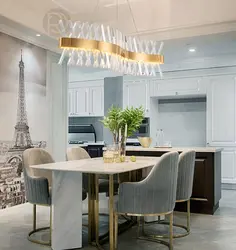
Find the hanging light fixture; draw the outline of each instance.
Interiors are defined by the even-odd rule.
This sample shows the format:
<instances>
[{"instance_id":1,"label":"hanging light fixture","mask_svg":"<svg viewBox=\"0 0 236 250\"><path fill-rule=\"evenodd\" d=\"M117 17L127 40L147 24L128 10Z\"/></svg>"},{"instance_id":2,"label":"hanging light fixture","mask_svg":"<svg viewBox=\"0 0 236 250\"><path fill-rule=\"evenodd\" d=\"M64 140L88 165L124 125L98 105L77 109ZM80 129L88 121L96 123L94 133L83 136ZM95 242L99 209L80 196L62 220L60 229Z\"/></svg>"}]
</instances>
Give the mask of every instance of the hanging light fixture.
<instances>
[{"instance_id":1,"label":"hanging light fixture","mask_svg":"<svg viewBox=\"0 0 236 250\"><path fill-rule=\"evenodd\" d=\"M69 57L68 65L72 65L92 67L97 67L105 69L109 69L124 74L138 76L156 76L156 72L159 72L162 78L162 72L159 64L164 64L164 57L161 53L163 48L163 42L160 43L155 41L142 41L138 38L130 36L126 36L118 30L111 27L96 23L64 21L60 20L59 25L61 36L59 43L60 48L63 49L59 63L60 64L63 62L64 58Z\"/></svg>"}]
</instances>

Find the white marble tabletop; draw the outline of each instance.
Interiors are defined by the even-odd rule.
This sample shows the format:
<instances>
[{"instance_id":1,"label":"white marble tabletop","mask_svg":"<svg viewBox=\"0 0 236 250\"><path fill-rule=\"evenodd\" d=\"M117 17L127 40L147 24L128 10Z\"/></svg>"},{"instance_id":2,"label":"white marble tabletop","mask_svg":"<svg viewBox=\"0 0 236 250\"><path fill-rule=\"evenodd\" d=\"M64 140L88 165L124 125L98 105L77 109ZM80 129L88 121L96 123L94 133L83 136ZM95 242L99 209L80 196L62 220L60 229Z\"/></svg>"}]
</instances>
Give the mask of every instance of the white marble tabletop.
<instances>
[{"instance_id":1,"label":"white marble tabletop","mask_svg":"<svg viewBox=\"0 0 236 250\"><path fill-rule=\"evenodd\" d=\"M37 165L30 166L36 169L56 171L79 172L83 173L104 174L117 174L131 171L150 167L154 166L158 161L159 161L160 157L138 157L136 158L136 162L131 162L127 156L127 161L122 163L105 163L103 162L103 158L93 158L73 161L59 162L47 164Z\"/></svg>"}]
</instances>

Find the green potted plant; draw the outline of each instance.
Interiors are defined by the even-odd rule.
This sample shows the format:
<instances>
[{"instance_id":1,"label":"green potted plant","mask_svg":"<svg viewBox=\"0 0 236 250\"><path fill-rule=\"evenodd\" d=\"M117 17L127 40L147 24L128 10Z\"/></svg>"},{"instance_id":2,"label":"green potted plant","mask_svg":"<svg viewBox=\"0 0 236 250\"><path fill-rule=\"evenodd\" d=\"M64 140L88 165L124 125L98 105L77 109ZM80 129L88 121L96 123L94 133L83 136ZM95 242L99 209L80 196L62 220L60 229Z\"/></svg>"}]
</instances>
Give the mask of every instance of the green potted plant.
<instances>
[{"instance_id":1,"label":"green potted plant","mask_svg":"<svg viewBox=\"0 0 236 250\"><path fill-rule=\"evenodd\" d=\"M134 107L122 109L118 107L112 106L109 110L107 116L106 115L102 121L103 125L110 130L113 135L113 140L115 144L120 144L120 149L121 155L125 155L125 149L126 141L127 137L131 136L135 131L137 131L141 124L143 119L144 119L144 110L142 106L138 108L134 108Z\"/></svg>"}]
</instances>

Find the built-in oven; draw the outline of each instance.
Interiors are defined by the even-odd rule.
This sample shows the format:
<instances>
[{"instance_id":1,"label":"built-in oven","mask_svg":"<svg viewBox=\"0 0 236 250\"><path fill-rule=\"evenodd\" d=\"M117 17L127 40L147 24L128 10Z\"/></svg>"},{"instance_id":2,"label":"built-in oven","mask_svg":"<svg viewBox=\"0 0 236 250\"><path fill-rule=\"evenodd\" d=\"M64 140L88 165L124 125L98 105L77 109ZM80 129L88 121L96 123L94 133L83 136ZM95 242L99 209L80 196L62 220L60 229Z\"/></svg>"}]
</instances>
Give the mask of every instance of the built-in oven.
<instances>
[{"instance_id":1,"label":"built-in oven","mask_svg":"<svg viewBox=\"0 0 236 250\"><path fill-rule=\"evenodd\" d=\"M140 144L137 138L138 137L149 137L150 135L150 129L149 118L144 118L141 125L140 125L139 129L132 134L128 139L127 137L127 141L126 145L129 146L140 146Z\"/></svg>"}]
</instances>

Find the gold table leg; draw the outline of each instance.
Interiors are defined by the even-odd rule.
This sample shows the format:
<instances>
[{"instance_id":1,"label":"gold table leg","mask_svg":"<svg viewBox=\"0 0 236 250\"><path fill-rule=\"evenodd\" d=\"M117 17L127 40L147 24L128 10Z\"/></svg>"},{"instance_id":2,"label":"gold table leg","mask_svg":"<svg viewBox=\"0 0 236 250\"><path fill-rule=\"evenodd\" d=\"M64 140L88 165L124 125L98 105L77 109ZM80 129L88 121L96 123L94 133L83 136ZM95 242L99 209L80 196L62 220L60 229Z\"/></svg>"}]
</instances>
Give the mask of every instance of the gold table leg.
<instances>
[{"instance_id":1,"label":"gold table leg","mask_svg":"<svg viewBox=\"0 0 236 250\"><path fill-rule=\"evenodd\" d=\"M109 242L110 244L109 248L110 250L114 250L114 180L113 175L109 175Z\"/></svg>"},{"instance_id":2,"label":"gold table leg","mask_svg":"<svg viewBox=\"0 0 236 250\"><path fill-rule=\"evenodd\" d=\"M95 237L95 231L94 224L95 226L94 219L94 184L94 176L93 174L89 174L88 189L88 240L89 244L91 244Z\"/></svg>"},{"instance_id":3,"label":"gold table leg","mask_svg":"<svg viewBox=\"0 0 236 250\"><path fill-rule=\"evenodd\" d=\"M96 173L95 178L95 183L94 181L95 187L95 196L94 209L95 225L95 240L97 247L99 244L99 187L98 176Z\"/></svg>"}]
</instances>

